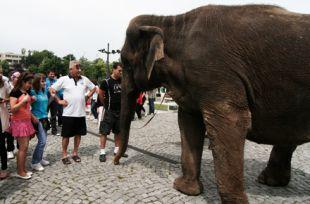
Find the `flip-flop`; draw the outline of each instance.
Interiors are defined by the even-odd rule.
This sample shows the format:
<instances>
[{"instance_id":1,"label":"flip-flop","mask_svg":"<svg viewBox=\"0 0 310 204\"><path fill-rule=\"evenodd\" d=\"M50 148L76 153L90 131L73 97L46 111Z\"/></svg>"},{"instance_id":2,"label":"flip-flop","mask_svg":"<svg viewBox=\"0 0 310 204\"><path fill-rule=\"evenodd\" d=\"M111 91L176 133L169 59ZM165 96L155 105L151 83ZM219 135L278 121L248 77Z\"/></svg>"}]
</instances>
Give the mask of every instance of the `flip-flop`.
<instances>
[{"instance_id":1,"label":"flip-flop","mask_svg":"<svg viewBox=\"0 0 310 204\"><path fill-rule=\"evenodd\" d=\"M20 179L26 180L31 179L31 175L27 174L24 176L18 175L20 174L15 174L14 176Z\"/></svg>"},{"instance_id":2,"label":"flip-flop","mask_svg":"<svg viewBox=\"0 0 310 204\"><path fill-rule=\"evenodd\" d=\"M0 172L0 180L3 180L9 177L10 174L6 172Z\"/></svg>"},{"instance_id":3,"label":"flip-flop","mask_svg":"<svg viewBox=\"0 0 310 204\"><path fill-rule=\"evenodd\" d=\"M74 161L78 163L81 162L81 158L77 155L73 155L75 156L72 156L72 158Z\"/></svg>"},{"instance_id":4,"label":"flip-flop","mask_svg":"<svg viewBox=\"0 0 310 204\"><path fill-rule=\"evenodd\" d=\"M72 164L71 163L71 162L67 156L66 158L62 158L62 161L64 165Z\"/></svg>"}]
</instances>

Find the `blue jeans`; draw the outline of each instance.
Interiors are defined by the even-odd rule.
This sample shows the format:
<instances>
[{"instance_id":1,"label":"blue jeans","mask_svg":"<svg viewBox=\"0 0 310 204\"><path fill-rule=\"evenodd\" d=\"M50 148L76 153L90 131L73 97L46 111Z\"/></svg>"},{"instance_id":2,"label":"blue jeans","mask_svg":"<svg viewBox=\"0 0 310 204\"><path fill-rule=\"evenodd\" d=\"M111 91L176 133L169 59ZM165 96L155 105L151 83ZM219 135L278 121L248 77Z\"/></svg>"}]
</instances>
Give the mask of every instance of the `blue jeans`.
<instances>
[{"instance_id":1,"label":"blue jeans","mask_svg":"<svg viewBox=\"0 0 310 204\"><path fill-rule=\"evenodd\" d=\"M154 113L155 105L154 106L155 99L153 98L149 98L149 114Z\"/></svg>"},{"instance_id":2,"label":"blue jeans","mask_svg":"<svg viewBox=\"0 0 310 204\"><path fill-rule=\"evenodd\" d=\"M32 164L36 164L40 163L43 158L43 155L46 143L47 138L47 134L42 125L40 121L38 124L38 130L36 136L37 134L38 141L37 145L34 151L32 159Z\"/></svg>"}]
</instances>

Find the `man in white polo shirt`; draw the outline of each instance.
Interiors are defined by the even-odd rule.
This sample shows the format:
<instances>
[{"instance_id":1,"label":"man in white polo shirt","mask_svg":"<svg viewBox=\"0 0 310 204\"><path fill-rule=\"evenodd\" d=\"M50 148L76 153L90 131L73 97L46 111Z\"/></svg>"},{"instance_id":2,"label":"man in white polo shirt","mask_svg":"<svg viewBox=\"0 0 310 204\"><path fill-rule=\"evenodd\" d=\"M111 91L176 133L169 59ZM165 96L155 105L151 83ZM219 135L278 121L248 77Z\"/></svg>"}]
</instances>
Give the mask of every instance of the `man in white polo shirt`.
<instances>
[{"instance_id":1,"label":"man in white polo shirt","mask_svg":"<svg viewBox=\"0 0 310 204\"><path fill-rule=\"evenodd\" d=\"M76 162L81 162L81 159L78 155L78 150L80 143L81 139L81 135L86 135L87 130L86 127L86 114L85 110L86 102L93 94L95 91L95 86L86 76L81 76L81 72L80 63L77 61L70 61L69 68L69 75L61 77L53 84L49 90L52 96L54 96L59 104L64 106L63 115L63 123L62 130L61 134L63 138L62 141L62 162L65 164L71 164L70 160L67 153L67 148L69 144L69 138L74 136L74 149L71 158ZM63 100L58 99L55 93L61 89L63 90ZM86 94L89 89L91 91L86 95Z\"/></svg>"}]
</instances>

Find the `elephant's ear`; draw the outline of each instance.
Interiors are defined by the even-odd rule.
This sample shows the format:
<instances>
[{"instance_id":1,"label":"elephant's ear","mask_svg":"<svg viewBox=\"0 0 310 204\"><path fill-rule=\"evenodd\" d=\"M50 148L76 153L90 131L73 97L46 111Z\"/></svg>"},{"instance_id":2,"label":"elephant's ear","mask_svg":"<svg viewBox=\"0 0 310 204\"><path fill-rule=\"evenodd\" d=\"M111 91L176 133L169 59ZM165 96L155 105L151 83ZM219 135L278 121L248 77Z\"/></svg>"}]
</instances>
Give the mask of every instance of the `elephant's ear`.
<instances>
[{"instance_id":1,"label":"elephant's ear","mask_svg":"<svg viewBox=\"0 0 310 204\"><path fill-rule=\"evenodd\" d=\"M154 65L155 62L164 58L164 49L163 36L163 32L160 28L152 26L141 26L139 29L140 31L149 33L152 37L151 39L149 48L145 64L146 68L146 71L148 80L149 80L153 69Z\"/></svg>"}]
</instances>

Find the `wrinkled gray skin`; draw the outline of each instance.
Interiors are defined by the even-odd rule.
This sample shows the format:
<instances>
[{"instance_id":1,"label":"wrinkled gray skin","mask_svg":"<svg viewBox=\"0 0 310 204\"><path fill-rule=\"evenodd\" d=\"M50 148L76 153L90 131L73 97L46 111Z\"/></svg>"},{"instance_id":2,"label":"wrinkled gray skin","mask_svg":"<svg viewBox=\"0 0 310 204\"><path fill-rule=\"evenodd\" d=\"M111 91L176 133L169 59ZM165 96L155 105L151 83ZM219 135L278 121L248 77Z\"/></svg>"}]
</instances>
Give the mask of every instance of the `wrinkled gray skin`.
<instances>
[{"instance_id":1,"label":"wrinkled gray skin","mask_svg":"<svg viewBox=\"0 0 310 204\"><path fill-rule=\"evenodd\" d=\"M261 5L250 5L246 6L210 6L202 7L178 16L138 16L131 21L127 30L126 40L121 55L124 64L122 88L121 129L122 145L113 162L119 164L120 155L126 151L128 140L131 120L137 95L141 91L149 90L162 86L166 87L173 98L179 105L178 123L180 128L182 153L181 158L183 175L175 180L174 188L188 195L199 195L202 191L202 185L199 178L204 139L206 135L210 139L215 169L215 175L220 196L223 203L248 203L244 188L243 166L245 138L260 143L274 145L268 164L258 178L259 182L272 186L283 186L288 184L290 177L292 155L297 146L310 140L310 16L292 13L278 7Z\"/></svg>"}]
</instances>

